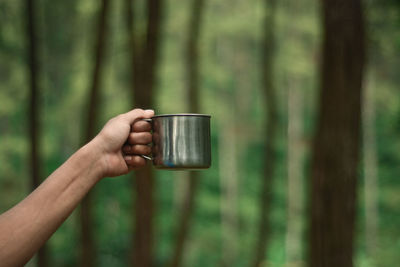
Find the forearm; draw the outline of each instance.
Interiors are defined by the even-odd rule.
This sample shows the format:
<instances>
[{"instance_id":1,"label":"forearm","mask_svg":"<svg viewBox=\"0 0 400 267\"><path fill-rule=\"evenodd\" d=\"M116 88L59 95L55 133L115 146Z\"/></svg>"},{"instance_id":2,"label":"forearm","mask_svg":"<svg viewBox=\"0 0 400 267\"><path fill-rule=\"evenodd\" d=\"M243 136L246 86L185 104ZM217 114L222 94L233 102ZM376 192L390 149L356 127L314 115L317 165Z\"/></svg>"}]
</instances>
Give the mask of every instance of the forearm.
<instances>
[{"instance_id":1,"label":"forearm","mask_svg":"<svg viewBox=\"0 0 400 267\"><path fill-rule=\"evenodd\" d=\"M16 206L0 216L0 266L20 266L26 263L32 256L49 238L69 215L92 187L104 176L117 176L128 173L128 171L145 166L146 161L138 155L150 153L148 145L152 139L150 131L152 125L140 119L154 117L154 111L150 110L135 109L117 116L108 121L99 134L88 144L78 151L65 163L50 176L33 192Z\"/></svg>"},{"instance_id":2,"label":"forearm","mask_svg":"<svg viewBox=\"0 0 400 267\"><path fill-rule=\"evenodd\" d=\"M40 186L21 202L13 208L0 216L0 262L8 266L20 266L27 262L32 256L48 239L70 214L90 189L99 181L102 176L102 166L100 161L98 149L95 148L95 141L92 142L83 147L73 155L59 168L44 181Z\"/></svg>"}]
</instances>

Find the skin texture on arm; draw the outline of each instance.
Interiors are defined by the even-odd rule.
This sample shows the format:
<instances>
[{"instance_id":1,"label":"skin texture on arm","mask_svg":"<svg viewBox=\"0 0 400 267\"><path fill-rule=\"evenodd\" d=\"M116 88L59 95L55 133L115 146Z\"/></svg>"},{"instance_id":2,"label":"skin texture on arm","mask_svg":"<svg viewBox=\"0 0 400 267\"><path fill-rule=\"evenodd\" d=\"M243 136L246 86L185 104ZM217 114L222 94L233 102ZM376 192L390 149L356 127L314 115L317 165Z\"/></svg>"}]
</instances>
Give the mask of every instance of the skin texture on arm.
<instances>
[{"instance_id":1,"label":"skin texture on arm","mask_svg":"<svg viewBox=\"0 0 400 267\"><path fill-rule=\"evenodd\" d=\"M81 148L56 170L35 190L23 200L11 209L0 215L0 266L23 266L50 237L71 213L91 188L102 178L121 175L145 165L146 161L137 154L150 154L151 150L148 146L152 138L150 133L151 127L148 123L140 119L152 117L155 113L151 110L136 109L118 116L110 120L93 140Z\"/></svg>"}]
</instances>

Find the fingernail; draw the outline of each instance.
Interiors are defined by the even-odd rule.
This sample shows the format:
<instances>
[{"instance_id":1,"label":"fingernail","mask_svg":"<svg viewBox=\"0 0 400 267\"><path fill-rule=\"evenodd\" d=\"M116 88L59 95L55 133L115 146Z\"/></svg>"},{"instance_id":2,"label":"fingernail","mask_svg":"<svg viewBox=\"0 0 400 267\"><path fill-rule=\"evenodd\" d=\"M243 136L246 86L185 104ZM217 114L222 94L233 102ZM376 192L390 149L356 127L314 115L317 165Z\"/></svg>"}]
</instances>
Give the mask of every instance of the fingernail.
<instances>
[{"instance_id":1,"label":"fingernail","mask_svg":"<svg viewBox=\"0 0 400 267\"><path fill-rule=\"evenodd\" d=\"M154 114L155 113L153 109L148 109L144 111L147 113L153 113Z\"/></svg>"}]
</instances>

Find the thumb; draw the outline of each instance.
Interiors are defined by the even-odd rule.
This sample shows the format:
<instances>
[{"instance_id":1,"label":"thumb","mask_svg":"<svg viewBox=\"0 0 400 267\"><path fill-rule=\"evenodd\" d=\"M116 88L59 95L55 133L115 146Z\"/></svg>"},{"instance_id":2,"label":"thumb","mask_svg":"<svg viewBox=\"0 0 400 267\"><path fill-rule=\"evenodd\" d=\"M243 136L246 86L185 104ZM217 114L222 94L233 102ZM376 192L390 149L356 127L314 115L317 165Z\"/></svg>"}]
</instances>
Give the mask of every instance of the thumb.
<instances>
[{"instance_id":1,"label":"thumb","mask_svg":"<svg viewBox=\"0 0 400 267\"><path fill-rule=\"evenodd\" d=\"M129 122L129 124L132 124L136 121L140 119L144 119L153 117L155 113L154 114L154 110L150 109L145 110L141 109L134 109L124 114L126 118Z\"/></svg>"}]
</instances>

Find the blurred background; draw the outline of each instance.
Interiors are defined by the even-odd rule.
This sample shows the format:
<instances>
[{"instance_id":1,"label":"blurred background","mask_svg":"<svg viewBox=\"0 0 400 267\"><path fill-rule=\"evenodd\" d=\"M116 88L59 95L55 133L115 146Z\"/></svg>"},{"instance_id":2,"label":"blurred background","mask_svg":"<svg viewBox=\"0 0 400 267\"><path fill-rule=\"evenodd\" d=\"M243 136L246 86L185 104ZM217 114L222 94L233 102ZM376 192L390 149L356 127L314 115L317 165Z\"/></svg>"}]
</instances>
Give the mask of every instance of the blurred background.
<instances>
[{"instance_id":1,"label":"blurred background","mask_svg":"<svg viewBox=\"0 0 400 267\"><path fill-rule=\"evenodd\" d=\"M147 0L0 0L0 212L4 212L21 200L83 144L92 138L111 117L136 107L155 109L157 114L191 112L210 114L212 118L212 168L197 173L146 170L117 178L108 178L99 182L80 208L73 213L28 266L260 266L307 266L309 262L310 211L313 143L320 112L320 88L324 88L323 63L324 32L327 28L321 10L328 10L333 1L296 0ZM351 140L360 144L355 187L354 249L350 252L354 266L396 266L400 260L400 180L400 107L399 94L400 74L400 3L395 0L364 0L361 11L365 19L359 21L342 7L345 21L359 24L365 31L365 63L347 66L362 70L363 92L357 96L362 107L360 138ZM340 30L347 28L338 24L336 35L340 43ZM333 195L332 202L344 196ZM340 58L333 49L330 56ZM364 38L354 35L356 41Z\"/></svg>"}]
</instances>

